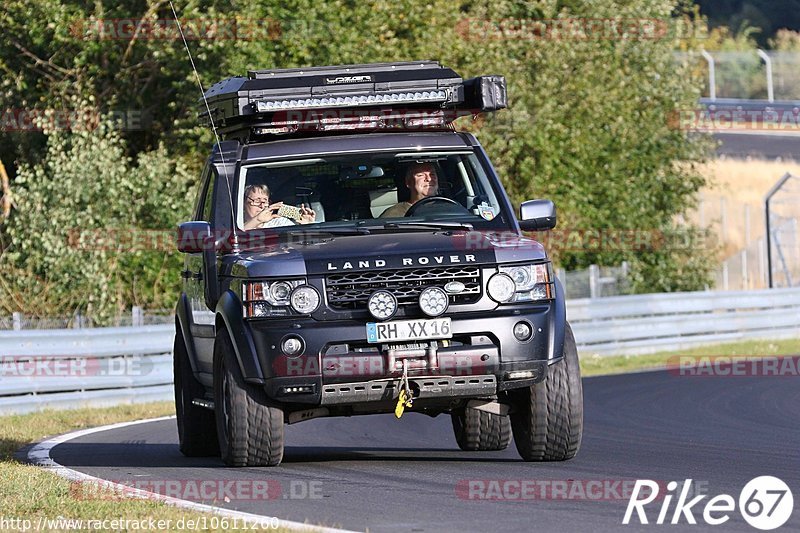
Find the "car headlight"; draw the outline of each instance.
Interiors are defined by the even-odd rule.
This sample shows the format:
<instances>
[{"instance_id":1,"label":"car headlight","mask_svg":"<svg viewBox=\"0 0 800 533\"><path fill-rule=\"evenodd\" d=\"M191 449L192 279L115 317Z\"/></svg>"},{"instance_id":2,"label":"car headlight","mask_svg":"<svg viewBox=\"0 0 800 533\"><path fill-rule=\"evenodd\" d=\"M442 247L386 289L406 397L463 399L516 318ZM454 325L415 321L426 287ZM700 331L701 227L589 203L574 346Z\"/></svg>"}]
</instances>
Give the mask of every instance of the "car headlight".
<instances>
[{"instance_id":1,"label":"car headlight","mask_svg":"<svg viewBox=\"0 0 800 533\"><path fill-rule=\"evenodd\" d=\"M499 273L493 275L489 280L487 286L487 290L490 297L499 303L511 302L515 292L515 285L513 279L504 273Z\"/></svg>"},{"instance_id":2,"label":"car headlight","mask_svg":"<svg viewBox=\"0 0 800 533\"><path fill-rule=\"evenodd\" d=\"M504 274L510 278L513 282L515 287L513 297L507 302L511 303L552 299L554 294L552 277L551 272L551 263L528 264L500 267L497 275Z\"/></svg>"},{"instance_id":3,"label":"car headlight","mask_svg":"<svg viewBox=\"0 0 800 533\"><path fill-rule=\"evenodd\" d=\"M309 285L300 285L291 292L290 301L292 309L301 314L310 314L318 309L321 301L320 293L313 287Z\"/></svg>"},{"instance_id":4,"label":"car headlight","mask_svg":"<svg viewBox=\"0 0 800 533\"><path fill-rule=\"evenodd\" d=\"M306 283L304 279L278 280L242 282L242 301L244 305L244 317L255 317L288 316L292 314L290 307L290 300L294 289Z\"/></svg>"}]
</instances>

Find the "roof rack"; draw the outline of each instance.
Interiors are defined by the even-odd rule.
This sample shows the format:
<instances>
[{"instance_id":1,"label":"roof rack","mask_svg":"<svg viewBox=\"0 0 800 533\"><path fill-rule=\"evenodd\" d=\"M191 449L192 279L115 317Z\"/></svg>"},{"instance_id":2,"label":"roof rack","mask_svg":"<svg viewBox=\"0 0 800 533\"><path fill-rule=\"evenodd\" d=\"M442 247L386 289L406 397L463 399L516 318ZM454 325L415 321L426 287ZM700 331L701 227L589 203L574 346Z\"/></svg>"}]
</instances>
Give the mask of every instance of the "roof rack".
<instances>
[{"instance_id":1,"label":"roof rack","mask_svg":"<svg viewBox=\"0 0 800 533\"><path fill-rule=\"evenodd\" d=\"M223 136L248 139L254 136L378 129L416 129L426 127L447 127L460 116L499 110L507 106L506 84L503 76L485 76L464 80L455 72L434 61L383 63L249 71L247 77L231 77L211 86L205 93L210 113L202 106L199 116L201 123L208 125L211 117Z\"/></svg>"}]
</instances>

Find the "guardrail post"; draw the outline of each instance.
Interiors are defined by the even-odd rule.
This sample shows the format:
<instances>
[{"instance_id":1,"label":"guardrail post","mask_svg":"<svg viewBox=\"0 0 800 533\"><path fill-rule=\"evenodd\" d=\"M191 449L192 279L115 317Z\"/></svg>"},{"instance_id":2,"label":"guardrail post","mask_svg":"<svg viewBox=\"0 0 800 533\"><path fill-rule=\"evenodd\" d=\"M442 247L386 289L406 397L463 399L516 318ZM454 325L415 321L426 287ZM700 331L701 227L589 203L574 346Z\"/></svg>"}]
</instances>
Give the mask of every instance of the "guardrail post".
<instances>
[{"instance_id":1,"label":"guardrail post","mask_svg":"<svg viewBox=\"0 0 800 533\"><path fill-rule=\"evenodd\" d=\"M702 49L701 54L706 60L708 64L709 72L709 96L712 101L716 100L715 68L715 62L713 56L706 51Z\"/></svg>"},{"instance_id":2,"label":"guardrail post","mask_svg":"<svg viewBox=\"0 0 800 533\"><path fill-rule=\"evenodd\" d=\"M599 296L599 269L598 265L593 264L589 266L589 280L590 298L595 298Z\"/></svg>"},{"instance_id":3,"label":"guardrail post","mask_svg":"<svg viewBox=\"0 0 800 533\"><path fill-rule=\"evenodd\" d=\"M757 51L759 56L764 60L766 67L767 86L768 94L768 102L774 102L774 90L773 86L772 65L771 59L765 51L758 49Z\"/></svg>"},{"instance_id":4,"label":"guardrail post","mask_svg":"<svg viewBox=\"0 0 800 533\"><path fill-rule=\"evenodd\" d=\"M22 314L19 312L13 312L12 314L13 330L18 331L22 330Z\"/></svg>"},{"instance_id":5,"label":"guardrail post","mask_svg":"<svg viewBox=\"0 0 800 533\"><path fill-rule=\"evenodd\" d=\"M751 234L750 227L751 223L750 218L750 205L745 203L744 208L744 213L745 235L745 246L749 246L751 241Z\"/></svg>"},{"instance_id":6,"label":"guardrail post","mask_svg":"<svg viewBox=\"0 0 800 533\"><path fill-rule=\"evenodd\" d=\"M729 273L728 264L727 260L725 260L722 265L723 290L729 290Z\"/></svg>"},{"instance_id":7,"label":"guardrail post","mask_svg":"<svg viewBox=\"0 0 800 533\"><path fill-rule=\"evenodd\" d=\"M131 308L132 320L132 326L136 327L137 326L143 326L144 324L143 309L139 306L134 306Z\"/></svg>"},{"instance_id":8,"label":"guardrail post","mask_svg":"<svg viewBox=\"0 0 800 533\"><path fill-rule=\"evenodd\" d=\"M742 282L742 289L746 291L749 287L748 265L747 262L747 250L744 248L741 252L741 260Z\"/></svg>"}]
</instances>

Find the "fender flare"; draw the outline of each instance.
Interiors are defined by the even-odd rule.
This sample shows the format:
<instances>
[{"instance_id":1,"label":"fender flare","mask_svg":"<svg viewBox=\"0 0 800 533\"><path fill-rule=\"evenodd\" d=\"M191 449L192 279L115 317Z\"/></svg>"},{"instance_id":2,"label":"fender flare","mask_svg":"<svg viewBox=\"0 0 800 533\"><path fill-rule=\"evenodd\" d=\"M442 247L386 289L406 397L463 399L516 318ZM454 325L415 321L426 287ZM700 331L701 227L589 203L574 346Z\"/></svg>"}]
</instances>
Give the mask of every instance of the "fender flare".
<instances>
[{"instance_id":1,"label":"fender flare","mask_svg":"<svg viewBox=\"0 0 800 533\"><path fill-rule=\"evenodd\" d=\"M219 298L216 307L216 325L217 331L226 330L234 348L235 355L245 381L255 384L265 384L265 379L258 358L257 353L250 328L244 319L242 303L233 291L227 290Z\"/></svg>"},{"instance_id":2,"label":"fender flare","mask_svg":"<svg viewBox=\"0 0 800 533\"><path fill-rule=\"evenodd\" d=\"M567 321L566 316L566 311L565 294L563 286L559 279L555 277L555 286L556 292L554 301L553 316L550 322L551 326L550 343L548 358L548 365L556 362L562 358L564 346Z\"/></svg>"},{"instance_id":3,"label":"fender flare","mask_svg":"<svg viewBox=\"0 0 800 533\"><path fill-rule=\"evenodd\" d=\"M189 300L185 293L181 293L177 303L175 311L176 323L176 336L181 334L193 374L197 375L198 371L196 349L191 331L192 320L190 311Z\"/></svg>"}]
</instances>

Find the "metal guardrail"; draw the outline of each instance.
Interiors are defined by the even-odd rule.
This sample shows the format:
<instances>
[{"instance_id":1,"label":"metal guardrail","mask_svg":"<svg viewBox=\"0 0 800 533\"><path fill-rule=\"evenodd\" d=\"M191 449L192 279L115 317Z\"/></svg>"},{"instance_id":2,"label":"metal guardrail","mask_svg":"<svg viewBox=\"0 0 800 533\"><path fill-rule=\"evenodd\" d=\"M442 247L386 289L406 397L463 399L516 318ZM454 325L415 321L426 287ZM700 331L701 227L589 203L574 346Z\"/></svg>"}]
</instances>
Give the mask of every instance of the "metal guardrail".
<instances>
[{"instance_id":1,"label":"metal guardrail","mask_svg":"<svg viewBox=\"0 0 800 533\"><path fill-rule=\"evenodd\" d=\"M572 325L581 355L641 354L669 350L678 350L700 345L755 339L775 339L800 337L800 288L753 290L650 294L590 299L570 300L567 305L568 319Z\"/></svg>"},{"instance_id":2,"label":"metal guardrail","mask_svg":"<svg viewBox=\"0 0 800 533\"><path fill-rule=\"evenodd\" d=\"M50 408L57 409L167 400L172 399L172 374L171 353L174 325L58 330L43 330L0 332L0 414L28 412ZM642 353L680 349L705 344L748 339L775 339L800 336L800 288L766 290L653 294L569 300L566 306L581 356Z\"/></svg>"},{"instance_id":3,"label":"metal guardrail","mask_svg":"<svg viewBox=\"0 0 800 533\"><path fill-rule=\"evenodd\" d=\"M102 407L130 403L141 403L171 399L173 378L171 353L175 327L171 325L82 329L0 331L0 413L19 413L39 410L73 408L88 406Z\"/></svg>"}]
</instances>

